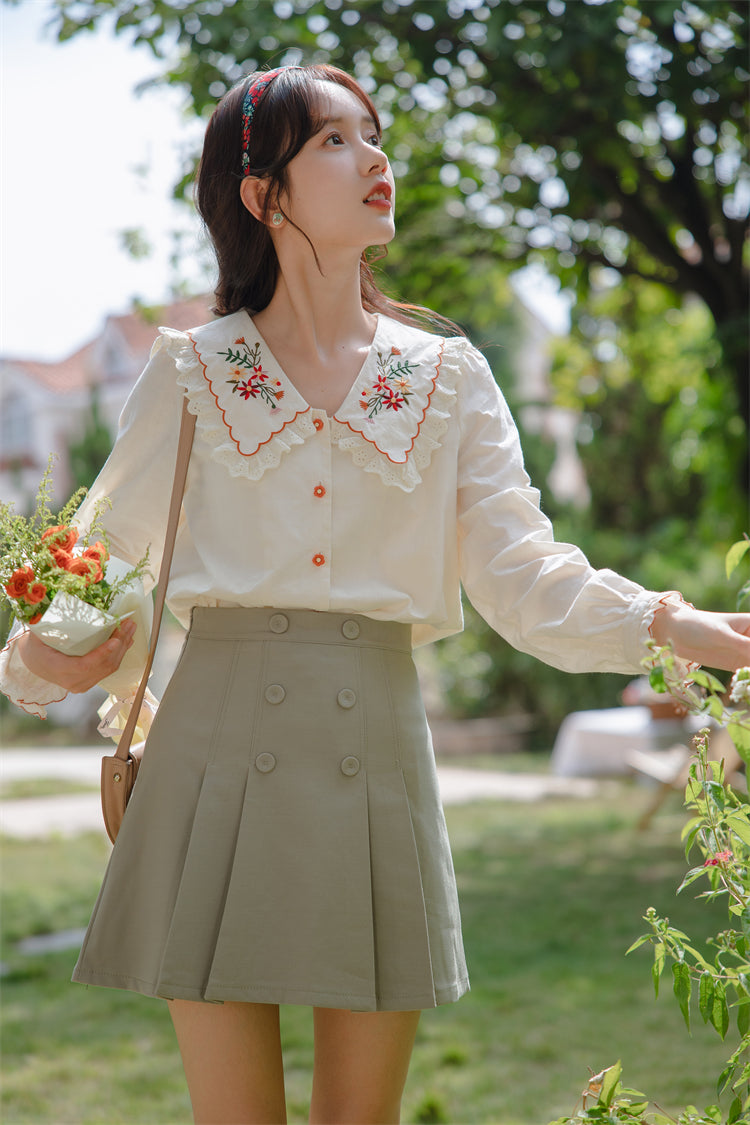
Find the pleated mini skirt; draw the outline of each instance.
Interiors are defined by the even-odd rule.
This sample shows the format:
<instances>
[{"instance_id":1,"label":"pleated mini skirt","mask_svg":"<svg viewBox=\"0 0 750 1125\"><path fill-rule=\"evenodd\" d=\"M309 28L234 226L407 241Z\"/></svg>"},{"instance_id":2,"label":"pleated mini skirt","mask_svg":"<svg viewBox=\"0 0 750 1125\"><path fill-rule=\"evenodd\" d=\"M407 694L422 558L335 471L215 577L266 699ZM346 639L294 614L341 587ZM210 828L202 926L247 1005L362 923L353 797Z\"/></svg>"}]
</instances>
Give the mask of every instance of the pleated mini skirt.
<instances>
[{"instance_id":1,"label":"pleated mini skirt","mask_svg":"<svg viewBox=\"0 0 750 1125\"><path fill-rule=\"evenodd\" d=\"M411 652L410 626L358 616L302 610L195 608L183 651L154 721L135 788L110 860L73 977L76 981L169 998L298 1004L365 1011L427 1008L458 999L468 988L455 881L430 738Z\"/></svg>"}]
</instances>

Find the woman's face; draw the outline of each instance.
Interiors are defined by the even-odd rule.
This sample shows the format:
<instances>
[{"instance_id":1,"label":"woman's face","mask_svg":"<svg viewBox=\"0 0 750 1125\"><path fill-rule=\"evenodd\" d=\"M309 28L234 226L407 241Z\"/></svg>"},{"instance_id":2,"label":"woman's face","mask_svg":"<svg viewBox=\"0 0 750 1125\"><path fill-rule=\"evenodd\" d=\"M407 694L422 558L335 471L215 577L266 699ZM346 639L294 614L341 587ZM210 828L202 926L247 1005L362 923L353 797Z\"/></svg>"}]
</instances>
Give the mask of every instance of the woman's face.
<instances>
[{"instance_id":1,"label":"woman's face","mask_svg":"<svg viewBox=\"0 0 750 1125\"><path fill-rule=\"evenodd\" d=\"M322 121L319 131L311 137L288 165L288 194L280 200L284 211L308 237L319 253L329 249L351 249L359 256L366 247L388 243L395 235L394 212L395 195L393 175L387 158L381 148L377 129L365 106L351 91L334 83L320 82L320 103L318 108Z\"/></svg>"}]
</instances>

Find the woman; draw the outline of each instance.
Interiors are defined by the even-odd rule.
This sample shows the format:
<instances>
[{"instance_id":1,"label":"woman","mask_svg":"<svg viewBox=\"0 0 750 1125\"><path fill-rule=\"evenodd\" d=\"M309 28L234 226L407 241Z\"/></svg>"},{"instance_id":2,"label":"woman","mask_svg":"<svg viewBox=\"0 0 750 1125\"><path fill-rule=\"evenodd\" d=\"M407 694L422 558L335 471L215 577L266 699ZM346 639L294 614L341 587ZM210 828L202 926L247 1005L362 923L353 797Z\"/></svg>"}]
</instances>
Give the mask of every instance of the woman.
<instances>
[{"instance_id":1,"label":"woman","mask_svg":"<svg viewBox=\"0 0 750 1125\"><path fill-rule=\"evenodd\" d=\"M488 622L517 646L569 671L638 671L649 635L689 659L728 669L750 663L750 615L701 614L676 596L651 593L609 571L594 571L575 547L556 543L524 471L516 430L484 359L461 335L435 335L417 327L416 310L388 301L374 286L363 252L394 237L394 183L373 104L349 76L328 66L311 66L257 74L228 93L210 121L198 181L198 202L220 264L215 321L185 334L162 328L148 366L124 410L116 446L78 517L82 526L103 494L114 503L107 527L114 553L128 560L161 550L183 393L198 421L170 582L169 605L191 632L159 711L74 978L168 998L198 1123L281 1122L286 1118L277 1004L306 1003L314 1009L315 1049L311 1122L396 1122L420 1009L455 1000L468 988L453 874L427 730L409 649L461 628L459 580ZM84 691L117 667L133 636L126 622L103 647L83 658L62 657L25 633L5 653L6 691L44 704L64 690Z\"/></svg>"}]
</instances>

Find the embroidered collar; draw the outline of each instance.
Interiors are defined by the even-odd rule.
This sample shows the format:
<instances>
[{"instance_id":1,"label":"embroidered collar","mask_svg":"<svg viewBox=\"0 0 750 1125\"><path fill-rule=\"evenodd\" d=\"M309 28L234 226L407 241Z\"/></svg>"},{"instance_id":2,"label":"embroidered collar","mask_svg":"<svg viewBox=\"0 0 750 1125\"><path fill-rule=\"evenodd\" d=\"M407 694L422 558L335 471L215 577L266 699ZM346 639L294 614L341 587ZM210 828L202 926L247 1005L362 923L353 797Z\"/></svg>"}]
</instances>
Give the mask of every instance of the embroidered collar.
<instances>
[{"instance_id":1,"label":"embroidered collar","mask_svg":"<svg viewBox=\"0 0 750 1125\"><path fill-rule=\"evenodd\" d=\"M177 362L179 383L185 388L198 421L198 427L212 446L213 454L233 474L258 479L294 445L310 439L320 427L320 419L284 373L248 314L242 311L184 333L165 328L159 329L170 353ZM446 427L454 381L441 373L445 340L380 315L369 352L343 403L329 419L333 443L350 452L358 465L409 491L421 480L419 469L426 466Z\"/></svg>"}]
</instances>

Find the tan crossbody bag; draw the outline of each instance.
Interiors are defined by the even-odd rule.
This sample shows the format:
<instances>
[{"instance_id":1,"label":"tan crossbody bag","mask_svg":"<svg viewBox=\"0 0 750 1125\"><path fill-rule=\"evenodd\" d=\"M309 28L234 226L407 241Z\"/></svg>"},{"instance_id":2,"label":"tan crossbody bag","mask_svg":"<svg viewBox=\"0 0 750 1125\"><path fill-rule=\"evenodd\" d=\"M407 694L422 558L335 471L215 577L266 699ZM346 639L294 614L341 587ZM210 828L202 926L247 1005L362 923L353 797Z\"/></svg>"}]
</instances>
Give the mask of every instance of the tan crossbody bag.
<instances>
[{"instance_id":1,"label":"tan crossbody bag","mask_svg":"<svg viewBox=\"0 0 750 1125\"><path fill-rule=\"evenodd\" d=\"M134 786L143 752L143 743L131 750L131 744L145 694L158 640L174 546L194 434L196 418L187 409L187 399L183 399L182 413L175 472L164 546L154 604L154 613L149 650L143 675L114 755L103 757L101 772L101 800L105 827L110 840L114 843L125 813L126 807Z\"/></svg>"}]
</instances>

